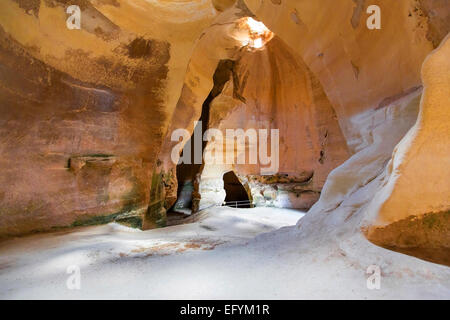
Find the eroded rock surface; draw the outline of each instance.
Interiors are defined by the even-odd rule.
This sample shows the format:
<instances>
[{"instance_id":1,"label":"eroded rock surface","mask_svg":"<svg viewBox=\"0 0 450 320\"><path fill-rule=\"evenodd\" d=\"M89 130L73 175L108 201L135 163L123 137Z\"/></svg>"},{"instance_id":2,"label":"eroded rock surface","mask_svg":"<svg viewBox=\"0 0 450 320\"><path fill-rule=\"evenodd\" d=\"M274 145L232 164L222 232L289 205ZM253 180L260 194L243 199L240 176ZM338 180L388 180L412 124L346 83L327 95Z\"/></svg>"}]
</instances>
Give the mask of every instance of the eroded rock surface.
<instances>
[{"instance_id":1,"label":"eroded rock surface","mask_svg":"<svg viewBox=\"0 0 450 320\"><path fill-rule=\"evenodd\" d=\"M233 169L247 191L251 201L264 206L312 208L299 227L306 237L310 232L365 235L379 245L411 250L399 233L415 235L411 247L448 249L449 176L449 41L444 39L450 30L449 20L450 8L446 0L373 0L381 9L381 30L368 30L366 1L222 0L169 1L153 2L142 0L75 0L70 3L81 7L82 15L81 31L66 28L66 0L3 0L0 5L0 165L0 236L17 235L59 227L101 223L116 220L145 229L165 226L166 212L177 200L178 183L192 188L195 210L224 200L223 174ZM176 165L172 156L176 144L175 161L183 146L170 138L175 129L186 129L190 134L207 106L208 128L229 129L280 129L280 160L276 172L262 174L260 165L202 165L183 181L177 181ZM435 213L443 229L418 232ZM254 31L262 23L271 30ZM247 148L237 143L235 151Z\"/></svg>"},{"instance_id":2,"label":"eroded rock surface","mask_svg":"<svg viewBox=\"0 0 450 320\"><path fill-rule=\"evenodd\" d=\"M347 145L338 124L337 118L320 84L298 56L294 54L281 40L276 37L266 45L265 50L243 52L236 61L233 70L233 78L228 81L220 95L212 101L211 106L209 126L221 130L225 136L228 129L258 130L262 129L268 131L267 144L270 150L272 143L271 129L277 129L279 137L279 162L274 166L275 158L268 164L248 164L238 164L238 153L245 153L248 158L252 148L260 152L263 137L259 136L259 146L248 145L248 141L237 141L235 146L227 135L224 147L209 143L207 147L223 151L224 155L215 155L222 158L224 165L213 164L205 165L202 175L201 192L207 199L203 206L210 205L213 197L220 204L221 195L215 196L206 194L221 192L220 185L223 173L232 170L240 176L244 185L248 185L254 202L259 206L264 205L308 209L319 197L321 189L329 172L348 158ZM233 164L225 161L228 153L234 154ZM266 172L270 171L270 167L276 168L274 173ZM227 142L232 148L227 149Z\"/></svg>"},{"instance_id":3,"label":"eroded rock surface","mask_svg":"<svg viewBox=\"0 0 450 320\"><path fill-rule=\"evenodd\" d=\"M215 15L211 3L200 1L173 6L139 0L133 4L128 1L70 1L71 5L79 5L81 10L81 30L69 30L66 26L68 1L37 0L33 1L7 0L0 3L0 80L1 136L0 140L2 172L0 176L0 236L7 236L65 226L107 222L123 213L139 218L147 209L151 192L152 174L165 129L181 89L184 74L194 42Z\"/></svg>"}]
</instances>

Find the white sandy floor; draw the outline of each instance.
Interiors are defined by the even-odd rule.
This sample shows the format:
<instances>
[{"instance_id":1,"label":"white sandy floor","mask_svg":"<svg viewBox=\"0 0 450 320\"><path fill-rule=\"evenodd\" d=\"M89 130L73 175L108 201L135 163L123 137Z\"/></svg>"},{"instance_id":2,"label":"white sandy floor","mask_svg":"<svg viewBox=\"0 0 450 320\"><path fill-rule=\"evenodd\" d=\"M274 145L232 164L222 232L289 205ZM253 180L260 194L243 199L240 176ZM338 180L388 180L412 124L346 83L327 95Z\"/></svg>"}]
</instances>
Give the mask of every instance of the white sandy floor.
<instances>
[{"instance_id":1,"label":"white sandy floor","mask_svg":"<svg viewBox=\"0 0 450 320\"><path fill-rule=\"evenodd\" d=\"M356 235L335 242L322 235L305 239L301 237L295 224L304 214L294 210L269 208L239 209L223 207L209 209L203 219L196 223L146 231L130 229L117 224L80 228L74 230L13 239L0 243L0 299L236 299L277 299L354 298L358 299L377 298L450 298L450 268L434 264L377 247ZM382 269L381 289L369 290L366 284L366 269L372 263L378 263ZM79 266L81 273L81 290L68 290L66 283L68 277L67 268L72 265ZM274 231L285 226L291 226Z\"/></svg>"}]
</instances>

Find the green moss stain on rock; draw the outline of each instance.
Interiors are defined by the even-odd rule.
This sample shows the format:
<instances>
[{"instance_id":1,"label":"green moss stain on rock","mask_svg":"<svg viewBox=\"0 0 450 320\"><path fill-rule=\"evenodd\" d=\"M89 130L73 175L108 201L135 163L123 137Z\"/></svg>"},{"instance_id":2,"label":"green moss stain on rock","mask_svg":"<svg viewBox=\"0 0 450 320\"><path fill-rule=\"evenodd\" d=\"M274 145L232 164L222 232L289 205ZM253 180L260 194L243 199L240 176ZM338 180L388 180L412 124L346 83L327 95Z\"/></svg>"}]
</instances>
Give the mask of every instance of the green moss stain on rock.
<instances>
[{"instance_id":1,"label":"green moss stain on rock","mask_svg":"<svg viewBox=\"0 0 450 320\"><path fill-rule=\"evenodd\" d=\"M142 228L145 230L154 228L165 227L167 222L166 219L166 210L164 206L165 202L165 194L164 181L168 178L163 171L159 172L155 169L153 172L152 177L150 195L150 202L147 211L144 216L144 219Z\"/></svg>"},{"instance_id":2,"label":"green moss stain on rock","mask_svg":"<svg viewBox=\"0 0 450 320\"><path fill-rule=\"evenodd\" d=\"M378 227L371 230L367 235L369 240L378 245L388 249L401 252L434 262L443 264L450 265L450 211L435 212L427 213L420 216L412 216L395 222L383 227Z\"/></svg>"},{"instance_id":3,"label":"green moss stain on rock","mask_svg":"<svg viewBox=\"0 0 450 320\"><path fill-rule=\"evenodd\" d=\"M81 218L72 223L71 227L88 226L106 224L114 221L117 216L121 214L119 213L115 213L111 214L102 216L97 216L86 218Z\"/></svg>"},{"instance_id":4,"label":"green moss stain on rock","mask_svg":"<svg viewBox=\"0 0 450 320\"><path fill-rule=\"evenodd\" d=\"M135 216L133 217L129 217L121 219L117 219L116 222L126 226L129 227L137 229L142 229L143 220L142 217Z\"/></svg>"},{"instance_id":5,"label":"green moss stain on rock","mask_svg":"<svg viewBox=\"0 0 450 320\"><path fill-rule=\"evenodd\" d=\"M145 215L143 227L144 230L149 229L164 227L165 227L167 223L166 216L166 210L164 207L164 203L163 201L159 201L149 205L149 206Z\"/></svg>"}]
</instances>

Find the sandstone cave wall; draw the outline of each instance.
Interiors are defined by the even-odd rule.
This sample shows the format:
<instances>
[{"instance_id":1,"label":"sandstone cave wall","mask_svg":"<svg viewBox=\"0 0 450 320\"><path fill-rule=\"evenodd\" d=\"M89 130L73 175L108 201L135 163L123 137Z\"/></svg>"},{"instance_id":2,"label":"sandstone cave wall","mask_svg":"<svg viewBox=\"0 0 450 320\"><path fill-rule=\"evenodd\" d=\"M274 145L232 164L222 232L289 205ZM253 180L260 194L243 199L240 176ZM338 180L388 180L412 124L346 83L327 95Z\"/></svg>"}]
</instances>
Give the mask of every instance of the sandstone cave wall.
<instances>
[{"instance_id":1,"label":"sandstone cave wall","mask_svg":"<svg viewBox=\"0 0 450 320\"><path fill-rule=\"evenodd\" d=\"M344 150L330 145L343 143L334 121L324 123L321 112L330 116L334 111L344 137L352 152L362 151L374 144L373 123L365 120L389 115L392 105L422 93L420 73L423 60L449 31L449 9L444 0L374 0L382 9L382 30L368 30L365 25L365 1L342 0L296 1L192 1L179 3L117 0L73 0L82 8L82 30L68 30L65 25L67 0L3 0L0 5L0 101L1 114L0 235L13 235L62 226L104 222L122 213L140 216L154 204L156 215L149 227L165 217L158 211L176 201L176 182L173 173L175 167L169 156L174 143L167 140L167 133L177 128L193 129L193 122L199 118L202 104L214 86L213 75L220 60L238 61L242 54L242 44L249 35L235 23L240 18L253 15L265 23L279 38L269 53L256 52L243 57L235 72L236 83L230 82L216 102L228 98L234 111L223 115L223 127L249 117L252 109L265 112L264 121L286 124L286 134L312 134L298 141L302 147L290 151L309 150L301 155L293 155L281 163L283 171L297 175L314 170L314 191L318 190L331 169L345 159ZM294 59L303 94L300 98L286 87L295 80L273 71L288 68L277 61ZM393 208L406 199L404 193L409 183L417 183L418 175L406 174L393 185L401 187L392 200ZM300 125L300 132L291 131L287 111L312 118ZM445 146L446 131L444 127L431 148L433 152ZM436 167L426 185L429 190L444 177ZM285 85L272 87L267 97L256 88L261 81L266 89L277 81L284 81ZM355 181L350 174L337 194L344 195ZM424 99L433 101L444 89L430 89ZM417 164L408 165L411 173L430 161L420 156ZM288 101L299 99L307 108L296 112ZM232 168L245 179L251 176L252 168ZM258 66L267 78L244 81L247 76L254 77ZM435 206L446 207L446 188ZM421 126L439 121L424 115ZM324 144L324 128L329 126L332 133ZM439 106L439 117L446 119L445 107ZM372 168L357 160L357 168ZM260 65L252 65L254 56L259 58ZM293 138L282 143L295 145ZM320 154L326 146L322 165ZM403 217L407 210L395 217Z\"/></svg>"},{"instance_id":2,"label":"sandstone cave wall","mask_svg":"<svg viewBox=\"0 0 450 320\"><path fill-rule=\"evenodd\" d=\"M355 153L350 159L330 173L320 199L298 225L305 235L311 230L326 229L329 233L338 228L340 234L350 230L358 234L362 229L369 239L380 245L423 257L424 253L435 255L434 261L443 261L442 255L448 255L449 240L448 235L449 181L448 89L450 85L448 77L448 41L443 40L450 30L448 2L427 0L383 1L370 1L381 7L382 26L380 30L368 30L365 25L367 1L269 1L247 0L247 6L295 51L301 55L308 66L319 79L336 112L349 146ZM432 52L440 44L439 50ZM416 120L419 104L420 112Z\"/></svg>"},{"instance_id":3,"label":"sandstone cave wall","mask_svg":"<svg viewBox=\"0 0 450 320\"><path fill-rule=\"evenodd\" d=\"M252 198L257 206L272 206L309 209L318 199L323 185L330 171L348 158L349 154L346 143L339 126L336 115L320 84L301 59L292 52L279 38L277 36L266 45L265 50L243 51L234 65L233 76L227 83L221 94L212 101L210 115L210 127L219 129L225 135L227 129L267 129L269 133L268 145L269 151L271 144L270 129L277 129L279 133L279 163L275 172L268 174L261 171L266 165L248 163L250 150L253 146L258 152L262 144L260 139L258 147L237 141L236 145L229 137L225 137L233 148L228 150L226 145L220 146L213 142L208 143L207 148L223 150L223 155L216 155L226 164L220 165L215 163L205 166L202 173L200 188L202 207L223 202L224 197L222 175L232 169L239 177L242 183L248 187ZM238 151L246 154L248 164L237 164ZM235 155L232 164L225 162L227 152Z\"/></svg>"},{"instance_id":4,"label":"sandstone cave wall","mask_svg":"<svg viewBox=\"0 0 450 320\"><path fill-rule=\"evenodd\" d=\"M154 3L138 0L133 3L123 0L112 1L14 0L5 0L0 3L0 164L0 236L8 236L66 226L103 223L122 215L126 222L137 227L141 224L140 216L147 210L151 193L159 191L157 187L152 188L152 175L164 133L182 88L184 73L196 39L215 15L211 2L199 1L177 5ZM79 5L81 9L81 30L69 30L66 26L68 4Z\"/></svg>"},{"instance_id":5,"label":"sandstone cave wall","mask_svg":"<svg viewBox=\"0 0 450 320\"><path fill-rule=\"evenodd\" d=\"M300 56L296 54L278 38L273 39L261 50L253 50L245 46L246 35L240 24L241 19L251 14L242 2L237 2L234 6L220 14L208 29L204 31L196 46L188 68L183 89L160 153L161 165L161 176L165 186L166 209L170 208L175 202L177 195L176 167L171 156L177 141L171 141L171 133L180 128L185 128L192 134L194 122L199 120L203 103L211 92L216 89L213 78L220 61L233 61L232 74L227 74L228 78L221 94L210 103L210 111L209 128L218 129L225 133L226 128L257 129L268 129L275 128L280 130L280 165L274 173L265 177L261 175L261 168L256 165L206 165L202 170L201 183L193 192L202 197L200 208L221 203L225 197L223 187L222 174L234 169L260 205L272 205L302 208L309 208L319 197L321 188L329 172L348 157L347 145L338 124L336 116L319 82L304 64ZM182 186L186 181L179 181Z\"/></svg>"},{"instance_id":6,"label":"sandstone cave wall","mask_svg":"<svg viewBox=\"0 0 450 320\"><path fill-rule=\"evenodd\" d=\"M358 123L353 123L352 117L362 112L384 107L421 86L420 72L422 63L426 57L441 41L450 30L449 7L445 1L419 0L402 0L398 1L384 0L362 1L345 0L339 1L329 0L307 1L286 0L278 1L244 0L249 9L296 52L301 55L306 64L319 80L338 116L342 130L352 151L357 151L369 144L363 140ZM366 25L366 21L369 16L365 11L369 4L379 5L381 12L381 30L369 30Z\"/></svg>"}]
</instances>

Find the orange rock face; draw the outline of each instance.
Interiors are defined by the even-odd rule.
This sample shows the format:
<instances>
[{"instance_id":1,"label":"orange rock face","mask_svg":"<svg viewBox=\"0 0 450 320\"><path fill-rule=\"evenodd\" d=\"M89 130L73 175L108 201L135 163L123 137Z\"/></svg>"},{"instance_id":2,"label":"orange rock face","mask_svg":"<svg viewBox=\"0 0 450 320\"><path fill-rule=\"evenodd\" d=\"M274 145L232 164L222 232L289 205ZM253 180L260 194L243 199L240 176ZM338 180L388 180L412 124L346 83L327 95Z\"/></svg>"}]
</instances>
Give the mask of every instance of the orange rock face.
<instances>
[{"instance_id":1,"label":"orange rock face","mask_svg":"<svg viewBox=\"0 0 450 320\"><path fill-rule=\"evenodd\" d=\"M13 234L45 229L51 226L64 226L96 216L113 214L133 210L145 210L148 202L150 175L155 157L151 144L144 143L151 137L158 141L162 140L159 129L163 118L162 102L159 97L144 87L159 87L167 75L167 69L163 66L146 75L135 75L142 86L133 90L126 90L80 81L45 64L28 54L9 36L1 32L1 58L2 67L0 96L2 113L1 140L1 154L2 173L0 177L1 191L1 234ZM162 50L161 63L168 60L168 48ZM150 102L155 108L151 116L145 110Z\"/></svg>"},{"instance_id":2,"label":"orange rock face","mask_svg":"<svg viewBox=\"0 0 450 320\"><path fill-rule=\"evenodd\" d=\"M0 3L0 128L1 170L0 179L0 237L66 226L101 223L121 217L133 225L140 225L142 216L147 210L151 193L152 174L167 122L184 76L172 74L187 67L190 47L212 15L212 5L200 3L191 8L198 15L189 21L181 21L176 8L157 8L142 1L139 10L125 1L72 1L81 8L81 30L69 30L66 26L66 1L7 1ZM185 30L181 40L163 34L169 25ZM155 21L146 16L147 11L162 15L158 28L151 28ZM125 17L135 15L131 22ZM184 58L179 56L184 52L188 53Z\"/></svg>"}]
</instances>

